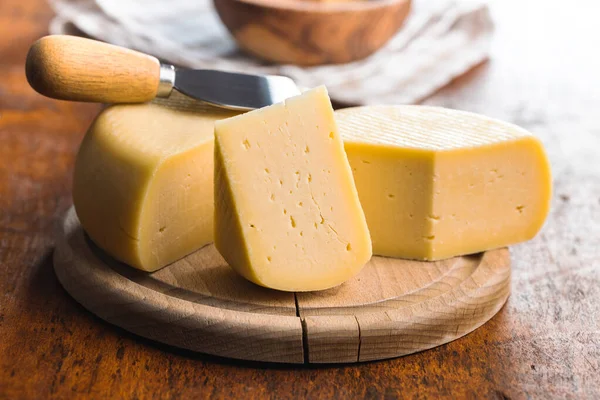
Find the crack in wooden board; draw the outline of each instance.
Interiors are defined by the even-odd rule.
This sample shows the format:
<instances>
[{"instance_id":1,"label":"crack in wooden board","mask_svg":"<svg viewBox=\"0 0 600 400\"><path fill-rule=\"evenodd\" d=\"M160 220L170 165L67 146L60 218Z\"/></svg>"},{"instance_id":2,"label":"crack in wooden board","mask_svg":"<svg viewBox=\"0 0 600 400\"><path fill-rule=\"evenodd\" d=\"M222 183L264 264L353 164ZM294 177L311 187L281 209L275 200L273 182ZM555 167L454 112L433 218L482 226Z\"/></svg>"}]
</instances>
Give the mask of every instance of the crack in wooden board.
<instances>
[{"instance_id":1,"label":"crack in wooden board","mask_svg":"<svg viewBox=\"0 0 600 400\"><path fill-rule=\"evenodd\" d=\"M228 266L211 244L161 270L150 274L135 270L113 260L87 239L72 208L65 218L63 232L54 256L56 274L67 291L87 309L109 322L139 335L174 346L215 355L248 360L291 363L349 363L395 357L437 346L467 334L487 321L502 307L510 292L510 257L507 248L479 254L431 263L376 257L358 275L339 287L322 292L304 293L279 292L257 286L237 276Z\"/></svg>"}]
</instances>

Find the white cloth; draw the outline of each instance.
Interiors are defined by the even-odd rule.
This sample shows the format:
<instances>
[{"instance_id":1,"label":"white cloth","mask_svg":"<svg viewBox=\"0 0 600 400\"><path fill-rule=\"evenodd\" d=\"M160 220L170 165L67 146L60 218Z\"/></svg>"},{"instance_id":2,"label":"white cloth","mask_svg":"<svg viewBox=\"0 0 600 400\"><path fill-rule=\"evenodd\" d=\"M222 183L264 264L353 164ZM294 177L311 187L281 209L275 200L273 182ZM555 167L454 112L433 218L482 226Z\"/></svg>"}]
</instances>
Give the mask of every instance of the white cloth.
<instances>
[{"instance_id":1,"label":"white cloth","mask_svg":"<svg viewBox=\"0 0 600 400\"><path fill-rule=\"evenodd\" d=\"M144 52L176 65L198 68L209 68L233 71L280 74L290 76L302 87L312 87L322 84L326 85L333 100L348 105L373 104L401 104L416 103L488 58L493 25L486 2L482 0L414 0L411 13L404 25L385 47L366 59L342 65L331 65L308 67L268 64L246 55L238 50L234 41L219 20L210 0L84 0L49 0L57 14L50 27L52 34L68 34L78 30L91 37Z\"/></svg>"}]
</instances>

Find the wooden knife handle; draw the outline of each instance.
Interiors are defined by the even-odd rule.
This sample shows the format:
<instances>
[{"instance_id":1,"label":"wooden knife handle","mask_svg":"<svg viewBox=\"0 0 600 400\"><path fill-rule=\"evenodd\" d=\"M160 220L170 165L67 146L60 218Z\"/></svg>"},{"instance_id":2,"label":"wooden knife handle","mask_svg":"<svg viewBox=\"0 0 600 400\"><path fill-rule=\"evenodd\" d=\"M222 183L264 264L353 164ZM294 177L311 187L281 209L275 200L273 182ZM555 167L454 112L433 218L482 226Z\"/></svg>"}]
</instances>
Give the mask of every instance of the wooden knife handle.
<instances>
[{"instance_id":1,"label":"wooden knife handle","mask_svg":"<svg viewBox=\"0 0 600 400\"><path fill-rule=\"evenodd\" d=\"M53 35L41 38L32 45L27 56L26 65L26 76L31 87L41 94L57 99L90 102L115 103L133 103L150 101L156 96L159 84L160 66L158 59L139 52L93 40L68 35Z\"/></svg>"}]
</instances>

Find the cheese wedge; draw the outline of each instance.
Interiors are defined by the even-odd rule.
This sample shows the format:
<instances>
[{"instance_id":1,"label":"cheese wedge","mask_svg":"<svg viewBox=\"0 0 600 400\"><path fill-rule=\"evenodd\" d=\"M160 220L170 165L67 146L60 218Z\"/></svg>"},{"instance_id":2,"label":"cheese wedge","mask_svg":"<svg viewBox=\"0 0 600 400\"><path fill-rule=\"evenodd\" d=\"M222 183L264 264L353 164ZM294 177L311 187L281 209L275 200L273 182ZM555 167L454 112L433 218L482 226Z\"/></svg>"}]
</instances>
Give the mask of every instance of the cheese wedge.
<instances>
[{"instance_id":1,"label":"cheese wedge","mask_svg":"<svg viewBox=\"0 0 600 400\"><path fill-rule=\"evenodd\" d=\"M551 196L551 176L549 164L541 142L528 132L514 125L472 113L425 106L367 106L340 110L335 113L372 237L374 254L412 259L435 260L497 248L531 239L540 230L549 211Z\"/></svg>"},{"instance_id":2,"label":"cheese wedge","mask_svg":"<svg viewBox=\"0 0 600 400\"><path fill-rule=\"evenodd\" d=\"M75 209L84 229L96 244L116 259L142 270L154 271L182 257L212 241L213 219L213 143L214 121L233 116L239 113L203 106L175 93L169 101L158 104L120 105L111 106L100 113L88 131L79 150L75 166L73 193Z\"/></svg>"},{"instance_id":3,"label":"cheese wedge","mask_svg":"<svg viewBox=\"0 0 600 400\"><path fill-rule=\"evenodd\" d=\"M320 87L278 104L225 120L217 122L215 126L215 245L228 263L238 272L249 280L266 287L287 291L305 291L326 289L340 284L357 273L371 257L371 243L369 233L340 136L337 129L331 104L325 88Z\"/></svg>"}]
</instances>

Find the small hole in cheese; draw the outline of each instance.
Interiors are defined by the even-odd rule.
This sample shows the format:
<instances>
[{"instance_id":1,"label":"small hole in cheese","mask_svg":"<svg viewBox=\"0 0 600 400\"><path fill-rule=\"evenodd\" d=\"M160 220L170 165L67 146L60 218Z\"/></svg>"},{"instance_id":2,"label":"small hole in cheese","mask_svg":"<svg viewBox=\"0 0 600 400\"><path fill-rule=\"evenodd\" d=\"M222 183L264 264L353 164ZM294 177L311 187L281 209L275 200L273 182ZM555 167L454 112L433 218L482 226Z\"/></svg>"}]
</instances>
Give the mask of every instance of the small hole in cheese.
<instances>
[{"instance_id":1,"label":"small hole in cheese","mask_svg":"<svg viewBox=\"0 0 600 400\"><path fill-rule=\"evenodd\" d=\"M245 139L243 142L243 146L244 146L247 151L251 146L248 140L249 139Z\"/></svg>"},{"instance_id":2,"label":"small hole in cheese","mask_svg":"<svg viewBox=\"0 0 600 400\"><path fill-rule=\"evenodd\" d=\"M295 228L296 226L296 222L294 218L292 217L294 216L290 216L290 222L292 227Z\"/></svg>"},{"instance_id":3,"label":"small hole in cheese","mask_svg":"<svg viewBox=\"0 0 600 400\"><path fill-rule=\"evenodd\" d=\"M166 228L166 226L162 226L164 227L160 227L159 230L160 233L164 232L164 231Z\"/></svg>"},{"instance_id":4,"label":"small hole in cheese","mask_svg":"<svg viewBox=\"0 0 600 400\"><path fill-rule=\"evenodd\" d=\"M346 251L351 251L352 247L350 243L348 243L346 247Z\"/></svg>"},{"instance_id":5,"label":"small hole in cheese","mask_svg":"<svg viewBox=\"0 0 600 400\"><path fill-rule=\"evenodd\" d=\"M271 171L267 168L264 169L265 173L269 174L270 172Z\"/></svg>"},{"instance_id":6,"label":"small hole in cheese","mask_svg":"<svg viewBox=\"0 0 600 400\"><path fill-rule=\"evenodd\" d=\"M330 132L329 134L329 138L332 139L333 139L335 135L334 132Z\"/></svg>"},{"instance_id":7,"label":"small hole in cheese","mask_svg":"<svg viewBox=\"0 0 600 400\"><path fill-rule=\"evenodd\" d=\"M272 261L272 257L271 256L267 256L267 261L270 262Z\"/></svg>"},{"instance_id":8,"label":"small hole in cheese","mask_svg":"<svg viewBox=\"0 0 600 400\"><path fill-rule=\"evenodd\" d=\"M310 151L308 144L305 148L304 152L307 153L311 152Z\"/></svg>"}]
</instances>

